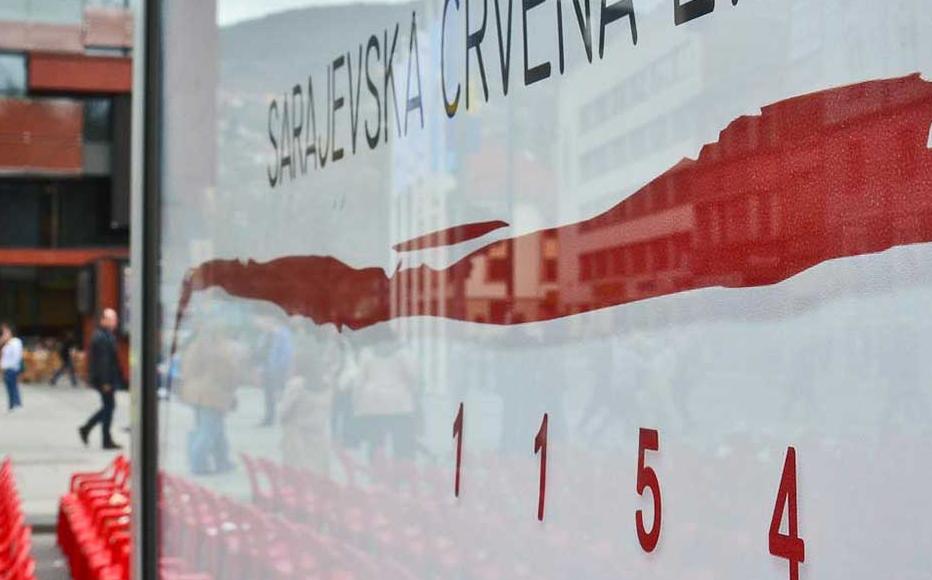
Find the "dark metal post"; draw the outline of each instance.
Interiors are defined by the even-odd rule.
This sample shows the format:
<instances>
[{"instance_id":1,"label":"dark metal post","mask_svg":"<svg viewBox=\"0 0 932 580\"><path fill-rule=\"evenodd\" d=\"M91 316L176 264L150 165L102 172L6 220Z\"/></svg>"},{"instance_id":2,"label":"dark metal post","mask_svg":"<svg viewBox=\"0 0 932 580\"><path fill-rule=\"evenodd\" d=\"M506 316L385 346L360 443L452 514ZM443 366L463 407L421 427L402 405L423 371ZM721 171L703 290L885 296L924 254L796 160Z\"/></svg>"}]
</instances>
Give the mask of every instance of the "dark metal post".
<instances>
[{"instance_id":1,"label":"dark metal post","mask_svg":"<svg viewBox=\"0 0 932 580\"><path fill-rule=\"evenodd\" d=\"M158 576L159 534L158 510L157 367L160 348L160 309L159 284L161 202L160 197L161 154L161 0L139 0L136 7L136 39L134 43L134 57L131 238L133 293L132 316L132 419L133 430L132 453L133 519L133 577L139 580L155 580Z\"/></svg>"}]
</instances>

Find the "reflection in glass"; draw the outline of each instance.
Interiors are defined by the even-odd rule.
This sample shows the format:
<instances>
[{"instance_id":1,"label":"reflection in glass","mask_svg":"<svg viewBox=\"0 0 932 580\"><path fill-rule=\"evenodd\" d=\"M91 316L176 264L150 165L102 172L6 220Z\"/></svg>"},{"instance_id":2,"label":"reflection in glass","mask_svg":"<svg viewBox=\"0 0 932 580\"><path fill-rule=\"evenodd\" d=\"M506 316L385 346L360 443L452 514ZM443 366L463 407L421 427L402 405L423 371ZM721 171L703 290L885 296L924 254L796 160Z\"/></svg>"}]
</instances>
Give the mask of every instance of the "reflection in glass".
<instances>
[{"instance_id":1,"label":"reflection in glass","mask_svg":"<svg viewBox=\"0 0 932 580\"><path fill-rule=\"evenodd\" d=\"M723 2L709 19L676 28L667 2L639 2L641 44L610 43L604 60L588 63L570 10L565 10L566 70L557 75L556 34L531 37L532 61L552 60L554 73L549 81L521 86L522 27L515 22L511 93L501 95L497 3L490 3L483 51L491 98L470 86L477 105L449 120L443 113L439 83L425 81L426 127L366 148L364 131L378 116L362 66L370 34L383 46L394 25L418 13L425 70L437 70L440 6L418 4L309 6L213 28L231 2L195 9L173 28L166 59L176 86L166 94L166 181L162 299L168 384L160 410L165 554L218 577L585 578L765 578L778 564L766 550L766 531L787 445L799 449L801 533L817 547L809 573L834 580L889 574L889 559L870 557L878 541L865 522L931 519L925 507L930 399L926 388L932 369L920 355L932 285L932 164L927 144L932 112L932 82L908 73L922 69L918 41L904 31L902 49L880 50L876 69L846 64L874 24L823 18L829 4L798 0L790 5ZM308 76L313 74L319 144L333 135L349 153L354 122L361 149L319 171L291 166L297 178L269 189L270 139L310 133ZM663 446L649 457L664 493L664 533L650 558L638 546L634 513L651 505L635 493L640 429L656 429ZM912 536L884 536L882 545L904 563L898 578L924 579L932 528L916 526ZM533 440L548 417L546 515L538 522L539 475ZM447 46L448 79L464 79L461 35ZM401 96L408 45L402 24L394 70ZM546 2L528 16L533 29L554 32ZM454 495L455 432L463 440L460 495ZM372 50L372 85L384 93L384 69ZM907 469L895 498L887 494L891 469ZM919 2L891 0L899 9L918 10ZM346 90L359 73L362 98ZM890 11L901 25L916 16ZM206 398L223 402L205 414ZM273 98L280 116L268 121ZM800 29L799 12L814 18ZM191 36L192 21L207 28Z\"/></svg>"}]
</instances>

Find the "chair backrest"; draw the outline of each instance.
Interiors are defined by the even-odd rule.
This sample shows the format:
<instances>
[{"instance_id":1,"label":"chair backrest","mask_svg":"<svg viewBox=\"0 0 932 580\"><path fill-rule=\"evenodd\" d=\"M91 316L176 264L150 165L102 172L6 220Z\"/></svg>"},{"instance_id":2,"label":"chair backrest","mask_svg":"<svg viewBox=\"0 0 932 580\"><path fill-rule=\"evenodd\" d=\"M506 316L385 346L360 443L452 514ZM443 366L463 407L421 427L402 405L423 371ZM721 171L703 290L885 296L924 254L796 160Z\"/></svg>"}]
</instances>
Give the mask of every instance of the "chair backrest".
<instances>
[{"instance_id":1,"label":"chair backrest","mask_svg":"<svg viewBox=\"0 0 932 580\"><path fill-rule=\"evenodd\" d=\"M262 457L256 457L255 460L260 469L260 473L265 474L269 481L274 486L275 480L280 477L278 465L266 458Z\"/></svg>"},{"instance_id":2,"label":"chair backrest","mask_svg":"<svg viewBox=\"0 0 932 580\"><path fill-rule=\"evenodd\" d=\"M131 462L122 455L119 455L114 461L113 467L114 471L114 481L116 485L121 486L127 485L131 474Z\"/></svg>"},{"instance_id":3,"label":"chair backrest","mask_svg":"<svg viewBox=\"0 0 932 580\"><path fill-rule=\"evenodd\" d=\"M269 493L264 494L271 497L275 503L280 500L283 494L284 486L281 472L275 463L265 458L257 457L253 459L257 467L257 477L261 483L262 477L269 483ZM261 489L259 493L263 493Z\"/></svg>"},{"instance_id":4,"label":"chair backrest","mask_svg":"<svg viewBox=\"0 0 932 580\"><path fill-rule=\"evenodd\" d=\"M258 468L251 456L245 453L240 453L241 457L246 468L247 476L249 480L253 501L256 502L259 496L260 486L258 478Z\"/></svg>"}]
</instances>

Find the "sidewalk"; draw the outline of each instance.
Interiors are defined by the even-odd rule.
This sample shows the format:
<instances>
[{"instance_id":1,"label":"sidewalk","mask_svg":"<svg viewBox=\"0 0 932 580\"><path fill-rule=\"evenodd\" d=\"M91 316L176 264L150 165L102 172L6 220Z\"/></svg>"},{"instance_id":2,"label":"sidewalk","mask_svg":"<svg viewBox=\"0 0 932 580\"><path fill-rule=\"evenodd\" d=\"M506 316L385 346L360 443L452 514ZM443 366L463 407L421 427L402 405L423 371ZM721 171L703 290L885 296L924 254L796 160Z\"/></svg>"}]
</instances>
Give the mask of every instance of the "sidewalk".
<instances>
[{"instance_id":1,"label":"sidewalk","mask_svg":"<svg viewBox=\"0 0 932 580\"><path fill-rule=\"evenodd\" d=\"M31 523L43 525L53 523L57 512L58 499L67 490L71 474L76 471L102 470L114 456L114 452L102 451L99 429L91 434L90 445L85 449L78 436L77 429L99 406L99 394L87 387L73 388L66 382L61 382L56 386L29 384L21 385L24 407L11 414L5 410L5 397L1 397L3 407L0 411L0 456L9 455L13 461L18 488L23 501L23 509ZM130 434L122 430L129 424L129 396L126 391L117 392L117 408L113 425L114 439L125 447L124 452L128 453Z\"/></svg>"}]
</instances>

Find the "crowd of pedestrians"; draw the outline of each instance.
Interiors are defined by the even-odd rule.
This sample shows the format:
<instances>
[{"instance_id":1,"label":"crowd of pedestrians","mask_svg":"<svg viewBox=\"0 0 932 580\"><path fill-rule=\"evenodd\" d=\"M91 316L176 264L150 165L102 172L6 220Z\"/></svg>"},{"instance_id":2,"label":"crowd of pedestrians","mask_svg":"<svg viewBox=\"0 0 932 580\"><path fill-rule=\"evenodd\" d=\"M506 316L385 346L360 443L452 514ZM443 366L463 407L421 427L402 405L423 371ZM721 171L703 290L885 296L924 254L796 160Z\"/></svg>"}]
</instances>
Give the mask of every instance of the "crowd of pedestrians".
<instances>
[{"instance_id":1,"label":"crowd of pedestrians","mask_svg":"<svg viewBox=\"0 0 932 580\"><path fill-rule=\"evenodd\" d=\"M50 385L55 386L63 377L67 377L72 387L77 388L80 383L75 357L79 344L73 333L69 333L54 345L49 346L50 341L41 344L41 349L30 351L32 372L27 374L27 353L23 341L17 334L15 326L10 322L1 322L0 327L0 367L7 397L7 408L9 413L13 413L24 407L23 398L20 384L22 379L35 380L35 376L50 377ZM106 450L117 450L123 448L113 440L111 429L116 402L115 392L128 386L120 361L116 331L119 326L119 318L114 309L104 309L99 318L99 324L90 341L86 359L87 365L87 382L100 396L100 408L77 429L81 442L86 446L92 431L100 425L102 447ZM57 367L53 373L50 368L42 373L36 373L37 352L54 352L56 349L59 359ZM39 353L38 359L45 358ZM51 364L54 359L48 359Z\"/></svg>"}]
</instances>

